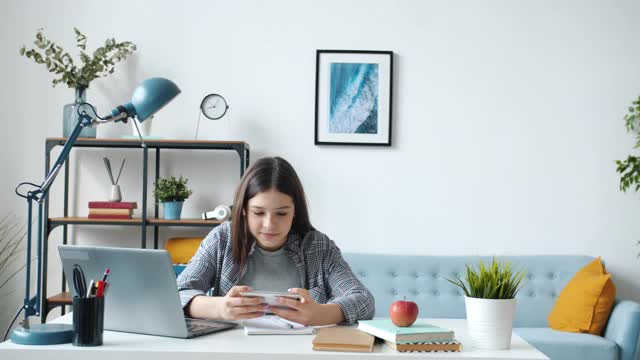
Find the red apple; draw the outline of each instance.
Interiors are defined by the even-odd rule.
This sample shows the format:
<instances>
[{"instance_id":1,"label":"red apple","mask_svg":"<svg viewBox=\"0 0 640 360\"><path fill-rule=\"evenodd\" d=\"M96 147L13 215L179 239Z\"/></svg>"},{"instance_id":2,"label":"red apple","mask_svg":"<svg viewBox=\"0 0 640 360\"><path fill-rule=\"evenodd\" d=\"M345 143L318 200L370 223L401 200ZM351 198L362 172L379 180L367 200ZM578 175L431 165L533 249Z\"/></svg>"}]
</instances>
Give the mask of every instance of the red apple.
<instances>
[{"instance_id":1,"label":"red apple","mask_svg":"<svg viewBox=\"0 0 640 360\"><path fill-rule=\"evenodd\" d=\"M419 311L417 303L404 300L399 300L392 303L389 312L392 321L396 326L403 327L409 327L414 323L418 316Z\"/></svg>"}]
</instances>

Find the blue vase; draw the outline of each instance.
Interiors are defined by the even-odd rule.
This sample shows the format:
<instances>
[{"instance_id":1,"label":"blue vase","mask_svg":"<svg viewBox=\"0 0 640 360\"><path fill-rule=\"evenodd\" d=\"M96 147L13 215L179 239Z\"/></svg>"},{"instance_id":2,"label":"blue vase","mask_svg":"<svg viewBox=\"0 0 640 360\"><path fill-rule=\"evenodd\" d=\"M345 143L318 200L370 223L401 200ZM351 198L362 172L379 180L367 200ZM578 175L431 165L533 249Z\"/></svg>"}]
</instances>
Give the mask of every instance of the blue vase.
<instances>
[{"instance_id":1,"label":"blue vase","mask_svg":"<svg viewBox=\"0 0 640 360\"><path fill-rule=\"evenodd\" d=\"M164 213L164 219L169 220L179 220L181 216L182 207L184 202L175 201L173 202L165 202L163 203Z\"/></svg>"},{"instance_id":2,"label":"blue vase","mask_svg":"<svg viewBox=\"0 0 640 360\"><path fill-rule=\"evenodd\" d=\"M67 138L70 136L78 122L79 118L78 111L78 105L86 101L86 87L79 87L75 89L75 99L74 103L64 105L63 112L63 137ZM84 127L79 136L79 137L96 138L96 127ZM90 111L90 108L86 107L84 108Z\"/></svg>"}]
</instances>

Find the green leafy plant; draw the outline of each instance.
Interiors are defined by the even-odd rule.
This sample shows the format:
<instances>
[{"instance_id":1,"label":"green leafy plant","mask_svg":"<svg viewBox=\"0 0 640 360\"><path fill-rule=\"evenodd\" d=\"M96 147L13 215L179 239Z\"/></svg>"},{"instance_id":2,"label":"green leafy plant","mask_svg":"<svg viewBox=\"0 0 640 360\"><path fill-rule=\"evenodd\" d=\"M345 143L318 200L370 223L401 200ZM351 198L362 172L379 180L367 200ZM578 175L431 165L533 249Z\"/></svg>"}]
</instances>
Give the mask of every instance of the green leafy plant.
<instances>
[{"instance_id":1,"label":"green leafy plant","mask_svg":"<svg viewBox=\"0 0 640 360\"><path fill-rule=\"evenodd\" d=\"M167 178L161 178L156 182L154 182L154 195L158 203L179 201L178 202L186 200L192 193L192 192L187 186L188 179L181 177L177 178L173 177Z\"/></svg>"},{"instance_id":2,"label":"green leafy plant","mask_svg":"<svg viewBox=\"0 0 640 360\"><path fill-rule=\"evenodd\" d=\"M87 88L94 79L114 73L114 67L116 63L125 59L136 50L136 45L131 42L116 42L115 38L106 39L104 46L97 48L90 56L86 51L87 37L74 27L76 38L76 45L80 50L80 60L82 64L77 66L70 54L54 42L46 38L41 29L36 33L35 48L27 50L25 46L20 49L19 54L32 59L39 64L44 64L49 72L56 74L53 83L54 88L58 83L64 83L71 88Z\"/></svg>"},{"instance_id":3,"label":"green leafy plant","mask_svg":"<svg viewBox=\"0 0 640 360\"><path fill-rule=\"evenodd\" d=\"M625 161L616 160L617 169L615 170L621 175L620 182L620 190L626 192L629 188L633 186L636 193L640 188L640 157L631 155L629 155ZM628 109L628 113L624 117L627 132L632 132L636 133L636 144L634 145L634 149L640 148L640 96L632 102L632 104Z\"/></svg>"},{"instance_id":4,"label":"green leafy plant","mask_svg":"<svg viewBox=\"0 0 640 360\"><path fill-rule=\"evenodd\" d=\"M18 255L22 253L22 245L26 232L25 226L19 225L15 215L6 215L0 222L0 289L6 286L27 264L22 264L16 268L15 263L19 259Z\"/></svg>"},{"instance_id":5,"label":"green leafy plant","mask_svg":"<svg viewBox=\"0 0 640 360\"><path fill-rule=\"evenodd\" d=\"M523 284L522 281L527 271L521 270L514 273L510 263L503 263L499 262L494 258L488 267L481 260L477 270L470 264L466 265L466 271L464 275L464 280L457 276L455 280L447 279L448 281L462 289L467 297L489 299L513 299L521 288Z\"/></svg>"}]
</instances>

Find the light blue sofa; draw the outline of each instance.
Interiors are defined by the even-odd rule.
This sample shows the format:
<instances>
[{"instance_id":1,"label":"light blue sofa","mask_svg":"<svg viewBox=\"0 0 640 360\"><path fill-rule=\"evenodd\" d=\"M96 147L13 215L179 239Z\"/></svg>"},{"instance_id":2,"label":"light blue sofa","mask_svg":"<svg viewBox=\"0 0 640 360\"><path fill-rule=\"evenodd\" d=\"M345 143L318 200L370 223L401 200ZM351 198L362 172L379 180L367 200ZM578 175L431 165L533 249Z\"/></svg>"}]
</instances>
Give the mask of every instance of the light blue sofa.
<instances>
[{"instance_id":1,"label":"light blue sofa","mask_svg":"<svg viewBox=\"0 0 640 360\"><path fill-rule=\"evenodd\" d=\"M640 314L640 305L634 301L618 300L614 307L602 337L588 334L580 334L556 331L548 327L547 318L559 293L578 270L594 259L593 257L564 255L554 256L544 255L540 256L504 256L497 259L510 261L516 269L525 268L527 272L526 282L517 296L514 332L541 351L553 360L635 360L639 358ZM491 256L415 256L345 253L344 256L354 272L375 297L376 316L385 317L392 302L405 296L418 304L421 316L433 318L466 318L463 292L445 279L463 273L466 263L491 262Z\"/></svg>"}]
</instances>

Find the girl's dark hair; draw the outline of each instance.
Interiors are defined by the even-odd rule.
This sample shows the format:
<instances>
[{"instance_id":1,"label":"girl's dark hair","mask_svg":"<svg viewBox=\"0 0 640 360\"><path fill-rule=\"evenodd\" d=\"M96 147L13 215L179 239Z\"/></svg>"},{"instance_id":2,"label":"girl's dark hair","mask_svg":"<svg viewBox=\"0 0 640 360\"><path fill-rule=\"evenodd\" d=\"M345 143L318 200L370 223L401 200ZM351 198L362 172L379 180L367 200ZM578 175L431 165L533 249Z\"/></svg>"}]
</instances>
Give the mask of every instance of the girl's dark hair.
<instances>
[{"instance_id":1,"label":"girl's dark hair","mask_svg":"<svg viewBox=\"0 0 640 360\"><path fill-rule=\"evenodd\" d=\"M294 216L291 231L296 233L303 237L307 233L314 229L310 222L305 194L301 183L295 171L289 162L279 157L265 157L255 162L243 176L236 191L233 205L231 231L232 253L235 264L243 266L246 262L250 250L255 240L248 228L246 217L248 201L256 195L273 189L291 197L294 205Z\"/></svg>"}]
</instances>

